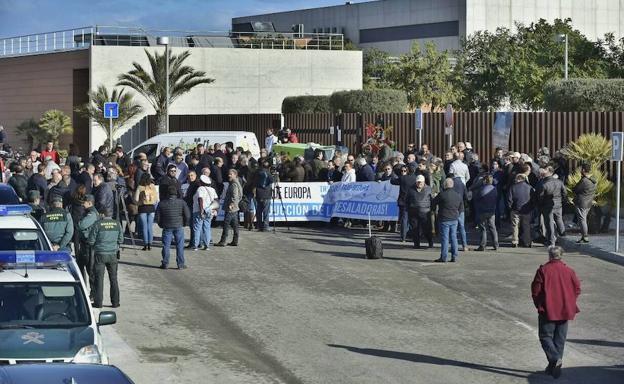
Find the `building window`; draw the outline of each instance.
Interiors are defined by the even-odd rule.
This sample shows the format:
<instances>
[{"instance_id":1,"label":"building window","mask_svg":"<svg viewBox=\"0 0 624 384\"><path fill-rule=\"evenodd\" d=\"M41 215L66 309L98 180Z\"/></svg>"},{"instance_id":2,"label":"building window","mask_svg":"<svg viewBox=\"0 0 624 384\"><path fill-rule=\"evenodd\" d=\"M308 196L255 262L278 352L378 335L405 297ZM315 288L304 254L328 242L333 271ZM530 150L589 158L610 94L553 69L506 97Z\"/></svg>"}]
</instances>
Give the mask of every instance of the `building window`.
<instances>
[{"instance_id":1,"label":"building window","mask_svg":"<svg viewBox=\"0 0 624 384\"><path fill-rule=\"evenodd\" d=\"M369 43L391 41L407 40L429 38L452 36L459 36L459 21L450 21L446 22L408 25L369 29L363 29L359 31L360 34L359 43Z\"/></svg>"}]
</instances>

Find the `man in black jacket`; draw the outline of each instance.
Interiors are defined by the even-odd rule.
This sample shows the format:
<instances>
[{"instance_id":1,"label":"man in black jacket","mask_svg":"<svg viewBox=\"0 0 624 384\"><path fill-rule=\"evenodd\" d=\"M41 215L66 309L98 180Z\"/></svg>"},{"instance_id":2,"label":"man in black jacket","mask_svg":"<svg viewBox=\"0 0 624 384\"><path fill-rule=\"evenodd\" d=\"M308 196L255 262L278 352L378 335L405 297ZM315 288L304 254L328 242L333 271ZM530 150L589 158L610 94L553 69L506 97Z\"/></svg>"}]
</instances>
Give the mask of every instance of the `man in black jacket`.
<instances>
[{"instance_id":1,"label":"man in black jacket","mask_svg":"<svg viewBox=\"0 0 624 384\"><path fill-rule=\"evenodd\" d=\"M511 212L512 236L512 247L516 248L519 244L524 247L531 247L532 240L531 229L531 224L534 208L535 210L535 191L527 181L526 175L522 174L516 176L515 182L510 188L507 195L507 199ZM519 237L523 240L519 243Z\"/></svg>"},{"instance_id":2,"label":"man in black jacket","mask_svg":"<svg viewBox=\"0 0 624 384\"><path fill-rule=\"evenodd\" d=\"M408 212L409 220L412 230L412 235L415 249L420 249L420 237L422 231L427 239L429 248L433 247L433 243L430 217L432 197L431 188L425 184L425 177L422 175L417 175L415 185L408 189L406 196L406 207Z\"/></svg>"},{"instance_id":3,"label":"man in black jacket","mask_svg":"<svg viewBox=\"0 0 624 384\"><path fill-rule=\"evenodd\" d=\"M21 165L15 165L13 176L8 180L8 184L14 189L17 195L20 199L22 203L26 203L27 201L28 180L23 173L23 169Z\"/></svg>"},{"instance_id":4,"label":"man in black jacket","mask_svg":"<svg viewBox=\"0 0 624 384\"><path fill-rule=\"evenodd\" d=\"M444 190L435 197L433 201L433 208L438 207L438 220L440 229L441 249L441 254L440 258L435 260L437 262L446 262L448 253L449 238L451 243L451 262L455 262L458 255L457 230L457 222L461 211L463 211L464 202L462 197L453 189L454 183L453 179L446 178L443 186Z\"/></svg>"},{"instance_id":5,"label":"man in black jacket","mask_svg":"<svg viewBox=\"0 0 624 384\"><path fill-rule=\"evenodd\" d=\"M114 211L114 195L109 185L105 182L103 177L100 173L96 173L93 178L94 184L93 193L95 200L95 207L98 212Z\"/></svg>"},{"instance_id":6,"label":"man in black jacket","mask_svg":"<svg viewBox=\"0 0 624 384\"><path fill-rule=\"evenodd\" d=\"M37 167L37 173L34 173L29 179L27 188L29 192L35 190L39 192L40 200L40 204L43 208L47 199L47 181L45 177L45 172L46 164L39 164Z\"/></svg>"},{"instance_id":7,"label":"man in black jacket","mask_svg":"<svg viewBox=\"0 0 624 384\"><path fill-rule=\"evenodd\" d=\"M406 207L406 202L407 192L416 182L416 175L410 172L410 168L406 165L401 166L401 175L396 179L391 179L390 181L392 185L399 185L400 188L397 202L399 209L399 222L401 227L400 236L401 241L404 242L408 233L409 221L408 213Z\"/></svg>"},{"instance_id":8,"label":"man in black jacket","mask_svg":"<svg viewBox=\"0 0 624 384\"><path fill-rule=\"evenodd\" d=\"M177 167L173 162L167 166L167 170L166 175L160 178L159 187L159 198L161 201L169 198L168 192L169 190L169 186L174 186L176 190L175 196L181 199L183 196L180 183L176 177Z\"/></svg>"},{"instance_id":9,"label":"man in black jacket","mask_svg":"<svg viewBox=\"0 0 624 384\"><path fill-rule=\"evenodd\" d=\"M262 162L262 167L258 172L255 189L255 195L257 203L257 210L256 214L258 230L261 231L267 231L269 228L269 215L272 196L272 185L274 181L270 173L270 163L266 160Z\"/></svg>"},{"instance_id":10,"label":"man in black jacket","mask_svg":"<svg viewBox=\"0 0 624 384\"><path fill-rule=\"evenodd\" d=\"M549 166L545 168L544 178L536 189L536 193L538 202L538 206L542 215L546 229L546 238L545 245L550 246L556 245L557 233L561 236L565 236L565 228L563 220L562 209L563 200L566 195L565 187L562 181L553 176L554 172L553 167Z\"/></svg>"},{"instance_id":11,"label":"man in black jacket","mask_svg":"<svg viewBox=\"0 0 624 384\"><path fill-rule=\"evenodd\" d=\"M156 184L160 184L160 179L165 176L166 172L166 168L170 161L171 153L171 149L168 147L164 147L161 152L161 154L157 157L152 165L151 169L151 173L156 183Z\"/></svg>"},{"instance_id":12,"label":"man in black jacket","mask_svg":"<svg viewBox=\"0 0 624 384\"><path fill-rule=\"evenodd\" d=\"M575 186L573 189L575 195L574 199L574 203L577 220L581 229L581 238L576 243L589 243L588 234L587 216L593 204L593 201L596 195L596 180L591 175L591 164L583 164L581 167L581 179Z\"/></svg>"},{"instance_id":13,"label":"man in black jacket","mask_svg":"<svg viewBox=\"0 0 624 384\"><path fill-rule=\"evenodd\" d=\"M163 241L161 269L168 269L170 254L170 247L173 239L175 241L176 251L176 260L178 269L187 269L184 257L184 226L189 224L191 214L189 209L184 200L177 197L177 191L175 185L169 185L167 193L169 197L159 203L155 216L155 221L162 229L162 243Z\"/></svg>"}]
</instances>

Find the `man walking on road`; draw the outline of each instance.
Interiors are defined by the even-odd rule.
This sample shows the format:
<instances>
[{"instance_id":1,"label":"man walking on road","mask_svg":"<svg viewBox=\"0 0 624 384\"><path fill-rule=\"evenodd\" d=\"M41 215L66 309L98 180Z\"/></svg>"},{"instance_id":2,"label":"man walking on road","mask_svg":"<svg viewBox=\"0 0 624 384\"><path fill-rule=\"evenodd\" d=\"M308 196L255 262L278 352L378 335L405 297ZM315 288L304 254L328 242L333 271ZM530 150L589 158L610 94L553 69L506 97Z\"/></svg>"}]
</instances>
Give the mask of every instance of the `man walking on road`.
<instances>
[{"instance_id":1,"label":"man walking on road","mask_svg":"<svg viewBox=\"0 0 624 384\"><path fill-rule=\"evenodd\" d=\"M186 203L181 199L177 197L177 189L175 185L168 185L168 198L160 202L156 211L155 217L155 221L162 229L162 241L163 243L161 269L167 269L168 267L170 252L170 247L173 239L175 241L176 249L176 260L178 269L187 269L184 257L184 228L190 221L191 213Z\"/></svg>"},{"instance_id":2,"label":"man walking on road","mask_svg":"<svg viewBox=\"0 0 624 384\"><path fill-rule=\"evenodd\" d=\"M109 210L102 213L102 217L95 223L89 235L88 242L93 251L95 263L95 279L94 308L102 308L103 294L103 286L104 270L108 272L109 278L111 303L113 308L117 308L120 304L119 289L117 277L118 263L117 256L119 251L119 247L123 242L124 238L122 228L117 220L112 219L113 211Z\"/></svg>"},{"instance_id":3,"label":"man walking on road","mask_svg":"<svg viewBox=\"0 0 624 384\"><path fill-rule=\"evenodd\" d=\"M227 244L231 246L237 246L239 237L239 204L242 198L242 188L238 178L238 172L231 168L228 172L228 177L229 185L224 199L223 208L225 212L222 235L220 241L215 246L225 247L229 232L230 227L234 230L232 242Z\"/></svg>"},{"instance_id":4,"label":"man walking on road","mask_svg":"<svg viewBox=\"0 0 624 384\"><path fill-rule=\"evenodd\" d=\"M581 291L580 282L573 269L562 262L563 250L560 246L549 247L549 262L543 265L538 269L531 286L533 300L538 312L539 339L548 360L548 364L545 373L557 378L561 375L563 353L568 329L568 320L573 320L579 311L576 301Z\"/></svg>"}]
</instances>

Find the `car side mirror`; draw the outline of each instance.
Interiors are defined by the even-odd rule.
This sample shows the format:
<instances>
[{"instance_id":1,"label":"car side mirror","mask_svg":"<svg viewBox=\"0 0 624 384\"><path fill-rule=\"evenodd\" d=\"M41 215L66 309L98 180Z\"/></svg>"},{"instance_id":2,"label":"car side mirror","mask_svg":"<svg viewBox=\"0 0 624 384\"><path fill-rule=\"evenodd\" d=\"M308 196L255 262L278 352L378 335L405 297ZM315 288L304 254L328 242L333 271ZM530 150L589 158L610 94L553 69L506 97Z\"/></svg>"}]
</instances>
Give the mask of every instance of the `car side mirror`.
<instances>
[{"instance_id":1,"label":"car side mirror","mask_svg":"<svg viewBox=\"0 0 624 384\"><path fill-rule=\"evenodd\" d=\"M111 311L104 311L99 314L98 324L99 326L115 324L117 320L116 317L116 313Z\"/></svg>"}]
</instances>

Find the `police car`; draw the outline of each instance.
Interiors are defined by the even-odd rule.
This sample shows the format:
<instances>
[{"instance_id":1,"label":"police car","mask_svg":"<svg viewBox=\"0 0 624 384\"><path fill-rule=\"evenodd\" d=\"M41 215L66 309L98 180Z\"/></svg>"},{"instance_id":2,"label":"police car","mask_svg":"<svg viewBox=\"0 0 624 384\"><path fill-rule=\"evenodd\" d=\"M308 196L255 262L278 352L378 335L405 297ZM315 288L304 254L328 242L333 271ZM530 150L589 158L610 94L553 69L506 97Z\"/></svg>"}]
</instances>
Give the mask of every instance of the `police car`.
<instances>
[{"instance_id":1,"label":"police car","mask_svg":"<svg viewBox=\"0 0 624 384\"><path fill-rule=\"evenodd\" d=\"M22 205L10 206L0 206L0 365L39 362L108 363L108 357L104 351L99 326L116 323L116 316L114 312L101 311L96 322L86 288L76 263L68 252L51 252L51 245L40 225L29 215L30 207Z\"/></svg>"}]
</instances>

